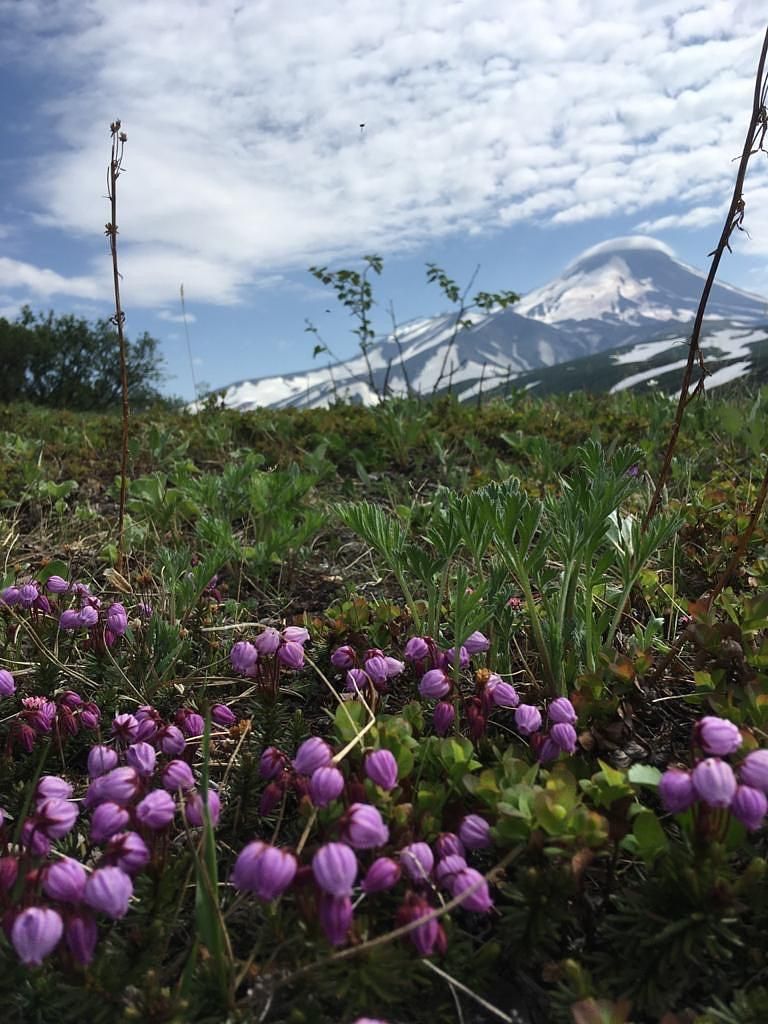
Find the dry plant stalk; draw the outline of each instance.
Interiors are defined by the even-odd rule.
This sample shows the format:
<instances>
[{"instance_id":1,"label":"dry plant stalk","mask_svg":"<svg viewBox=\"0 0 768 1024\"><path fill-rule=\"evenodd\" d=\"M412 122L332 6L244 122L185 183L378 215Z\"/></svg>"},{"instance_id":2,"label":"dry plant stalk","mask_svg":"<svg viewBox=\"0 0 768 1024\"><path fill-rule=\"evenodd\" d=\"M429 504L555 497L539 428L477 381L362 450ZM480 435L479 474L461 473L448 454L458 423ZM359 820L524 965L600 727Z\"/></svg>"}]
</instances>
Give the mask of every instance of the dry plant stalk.
<instances>
[{"instance_id":1,"label":"dry plant stalk","mask_svg":"<svg viewBox=\"0 0 768 1024\"><path fill-rule=\"evenodd\" d=\"M124 524L126 500L129 416L126 342L123 329L125 320L125 315L121 306L120 291L120 276L118 267L117 244L117 180L121 172L125 143L128 137L121 129L120 119L110 124L111 140L111 156L107 176L108 197L110 201L110 222L105 225L105 233L109 240L112 261L115 304L115 312L111 319L116 328L118 338L121 382L122 408L121 462L118 525L118 546L117 571L122 573L124 557Z\"/></svg>"},{"instance_id":2,"label":"dry plant stalk","mask_svg":"<svg viewBox=\"0 0 768 1024\"><path fill-rule=\"evenodd\" d=\"M721 259L726 249L731 252L730 239L735 230L743 230L745 203L743 196L743 188L747 167L751 156L760 151L767 152L764 147L768 125L768 115L766 111L766 101L768 93L768 82L765 78L765 67L768 50L768 30L766 30L759 60L755 84L752 113L740 161L730 206L717 247L709 255L713 257L697 310L691 335L687 363L684 371L676 413L663 461L654 492L644 520L643 527L647 526L657 510L669 475L672 459L676 446L685 409L690 402L703 392L705 379L707 373L699 341L706 307ZM699 366L701 373L692 394L690 388L696 361Z\"/></svg>"}]
</instances>

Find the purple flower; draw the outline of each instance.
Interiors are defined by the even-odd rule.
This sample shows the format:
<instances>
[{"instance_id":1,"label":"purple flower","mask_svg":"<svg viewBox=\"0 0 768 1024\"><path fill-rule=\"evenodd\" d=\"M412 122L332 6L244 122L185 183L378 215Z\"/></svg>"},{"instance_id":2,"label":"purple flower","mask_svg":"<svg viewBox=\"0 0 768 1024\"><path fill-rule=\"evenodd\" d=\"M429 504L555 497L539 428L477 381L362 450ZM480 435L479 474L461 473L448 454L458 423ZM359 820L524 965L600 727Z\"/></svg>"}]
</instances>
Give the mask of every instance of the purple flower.
<instances>
[{"instance_id":1,"label":"purple flower","mask_svg":"<svg viewBox=\"0 0 768 1024\"><path fill-rule=\"evenodd\" d=\"M345 843L331 842L320 847L314 855L312 861L312 872L317 885L327 894L338 897L350 895L357 875L358 863L354 851Z\"/></svg>"},{"instance_id":2,"label":"purple flower","mask_svg":"<svg viewBox=\"0 0 768 1024\"><path fill-rule=\"evenodd\" d=\"M51 841L40 828L38 823L35 819L29 818L23 822L21 837L21 842L24 847L32 852L33 855L40 857L47 856L51 850Z\"/></svg>"},{"instance_id":3,"label":"purple flower","mask_svg":"<svg viewBox=\"0 0 768 1024\"><path fill-rule=\"evenodd\" d=\"M124 635L127 630L128 623L128 619L125 607L120 602L114 602L109 607L106 614L107 624L107 628L117 637Z\"/></svg>"},{"instance_id":4,"label":"purple flower","mask_svg":"<svg viewBox=\"0 0 768 1024\"><path fill-rule=\"evenodd\" d=\"M438 884L450 890L454 879L457 874L467 868L467 864L465 858L459 854L450 854L438 862L435 872L436 879Z\"/></svg>"},{"instance_id":5,"label":"purple flower","mask_svg":"<svg viewBox=\"0 0 768 1024\"><path fill-rule=\"evenodd\" d=\"M369 804L353 803L348 809L346 817L346 841L356 849L369 849L386 844L389 838L389 829L383 821L380 813L377 808Z\"/></svg>"},{"instance_id":6,"label":"purple flower","mask_svg":"<svg viewBox=\"0 0 768 1024\"><path fill-rule=\"evenodd\" d=\"M89 729L95 729L99 726L101 718L101 713L97 705L93 701L83 703L80 713L80 721L84 728Z\"/></svg>"},{"instance_id":7,"label":"purple flower","mask_svg":"<svg viewBox=\"0 0 768 1024\"><path fill-rule=\"evenodd\" d=\"M699 762L694 769L692 776L694 789L698 797L711 807L728 807L733 799L737 786L736 780L731 765L715 757L711 757Z\"/></svg>"},{"instance_id":8,"label":"purple flower","mask_svg":"<svg viewBox=\"0 0 768 1024\"><path fill-rule=\"evenodd\" d=\"M130 744L136 740L139 726L138 720L131 714L123 714L115 715L112 725L112 733L118 741L126 744Z\"/></svg>"},{"instance_id":9,"label":"purple flower","mask_svg":"<svg viewBox=\"0 0 768 1024\"><path fill-rule=\"evenodd\" d=\"M768 795L768 749L759 749L748 754L738 767L740 781L745 785L759 790Z\"/></svg>"},{"instance_id":10,"label":"purple flower","mask_svg":"<svg viewBox=\"0 0 768 1024\"><path fill-rule=\"evenodd\" d=\"M431 955L439 941L440 931L436 918L432 917L408 933L409 938L416 948L419 956L425 957ZM398 925L410 924L432 914L433 909L423 897L410 893L398 913Z\"/></svg>"},{"instance_id":11,"label":"purple flower","mask_svg":"<svg viewBox=\"0 0 768 1024\"><path fill-rule=\"evenodd\" d=\"M214 723L225 728L231 728L237 722L237 718L227 705L218 704L211 707L211 718Z\"/></svg>"},{"instance_id":12,"label":"purple flower","mask_svg":"<svg viewBox=\"0 0 768 1024\"><path fill-rule=\"evenodd\" d=\"M59 628L66 631L78 629L83 625L79 611L72 609L63 611L59 619Z\"/></svg>"},{"instance_id":13,"label":"purple flower","mask_svg":"<svg viewBox=\"0 0 768 1024\"><path fill-rule=\"evenodd\" d=\"M96 869L87 879L84 895L85 902L96 911L101 912L113 919L118 919L123 917L127 911L130 899L133 893L133 885L130 877L117 867L107 866Z\"/></svg>"},{"instance_id":14,"label":"purple flower","mask_svg":"<svg viewBox=\"0 0 768 1024\"><path fill-rule=\"evenodd\" d=\"M490 647L490 642L486 636L479 631L475 631L464 641L464 647L470 656L488 651Z\"/></svg>"},{"instance_id":15,"label":"purple flower","mask_svg":"<svg viewBox=\"0 0 768 1024\"><path fill-rule=\"evenodd\" d=\"M331 664L338 669L345 670L354 667L356 660L356 654L354 648L348 645L344 645L335 649L332 653L330 657Z\"/></svg>"},{"instance_id":16,"label":"purple flower","mask_svg":"<svg viewBox=\"0 0 768 1024\"><path fill-rule=\"evenodd\" d=\"M233 646L230 652L230 662L233 669L241 675L252 676L255 672L255 668L258 658L258 651L254 645L246 641L238 641Z\"/></svg>"},{"instance_id":17,"label":"purple flower","mask_svg":"<svg viewBox=\"0 0 768 1024\"><path fill-rule=\"evenodd\" d=\"M98 938L98 930L95 919L91 913L80 909L75 913L67 916L65 927L65 941L74 961L83 966L87 966L92 962Z\"/></svg>"},{"instance_id":18,"label":"purple flower","mask_svg":"<svg viewBox=\"0 0 768 1024\"><path fill-rule=\"evenodd\" d=\"M397 785L398 777L398 765L394 756L389 750L382 749L369 753L365 759L364 767L366 776L384 790L390 791Z\"/></svg>"},{"instance_id":19,"label":"purple flower","mask_svg":"<svg viewBox=\"0 0 768 1024\"><path fill-rule=\"evenodd\" d=\"M659 795L664 809L670 813L679 813L686 810L694 804L696 800L692 777L688 772L672 768L664 772L659 782Z\"/></svg>"},{"instance_id":20,"label":"purple flower","mask_svg":"<svg viewBox=\"0 0 768 1024\"><path fill-rule=\"evenodd\" d=\"M353 910L349 896L332 896L322 892L318 904L318 917L324 933L330 944L334 946L344 945L352 922Z\"/></svg>"},{"instance_id":21,"label":"purple flower","mask_svg":"<svg viewBox=\"0 0 768 1024\"><path fill-rule=\"evenodd\" d=\"M137 794L140 787L140 781L135 769L129 766L115 768L93 780L90 785L86 797L86 804L90 806L107 801L112 801L123 806L131 802Z\"/></svg>"},{"instance_id":22,"label":"purple flower","mask_svg":"<svg viewBox=\"0 0 768 1024\"><path fill-rule=\"evenodd\" d=\"M393 887L399 880L401 875L401 866L390 857L380 857L373 861L360 885L364 893L370 894L386 890Z\"/></svg>"},{"instance_id":23,"label":"purple flower","mask_svg":"<svg viewBox=\"0 0 768 1024\"><path fill-rule=\"evenodd\" d=\"M16 687L13 675L7 669L0 669L0 697L7 697L12 695L15 691Z\"/></svg>"},{"instance_id":24,"label":"purple flower","mask_svg":"<svg viewBox=\"0 0 768 1024\"><path fill-rule=\"evenodd\" d=\"M33 583L27 583L18 588L19 597L18 602L23 608L31 608L39 596L39 591L37 585Z\"/></svg>"},{"instance_id":25,"label":"purple flower","mask_svg":"<svg viewBox=\"0 0 768 1024\"><path fill-rule=\"evenodd\" d=\"M534 736L534 740L539 740L537 754L537 758L540 763L546 764L557 759L563 749L552 737L539 734ZM562 726L569 729L566 723L560 723L555 727Z\"/></svg>"},{"instance_id":26,"label":"purple flower","mask_svg":"<svg viewBox=\"0 0 768 1024\"><path fill-rule=\"evenodd\" d=\"M319 737L314 736L309 738L301 744L293 761L294 770L300 774L312 775L318 768L328 766L332 761L333 753L329 745Z\"/></svg>"},{"instance_id":27,"label":"purple flower","mask_svg":"<svg viewBox=\"0 0 768 1024\"><path fill-rule=\"evenodd\" d=\"M271 746L265 749L261 756L259 766L259 772L262 778L268 780L274 779L282 773L285 767L287 760L286 756L275 747Z\"/></svg>"},{"instance_id":28,"label":"purple flower","mask_svg":"<svg viewBox=\"0 0 768 1024\"><path fill-rule=\"evenodd\" d=\"M39 780L35 792L35 797L37 801L43 800L49 798L54 798L69 799L72 795L73 790L71 785L65 780L57 776L42 776Z\"/></svg>"},{"instance_id":29,"label":"purple flower","mask_svg":"<svg viewBox=\"0 0 768 1024\"><path fill-rule=\"evenodd\" d=\"M202 794L196 793L188 795L185 806L185 811L188 822L195 827L202 827L204 823L204 805ZM216 826L219 820L221 807L219 795L215 790L208 789L207 802L208 812L212 826Z\"/></svg>"},{"instance_id":30,"label":"purple flower","mask_svg":"<svg viewBox=\"0 0 768 1024\"><path fill-rule=\"evenodd\" d=\"M157 736L157 740L160 750L164 753L171 756L175 756L183 752L186 745L186 741L182 732L176 725L168 725L158 730Z\"/></svg>"},{"instance_id":31,"label":"purple flower","mask_svg":"<svg viewBox=\"0 0 768 1024\"><path fill-rule=\"evenodd\" d=\"M768 799L764 793L758 789L739 784L730 806L731 813L750 831L755 831L761 827L768 809Z\"/></svg>"},{"instance_id":32,"label":"purple flower","mask_svg":"<svg viewBox=\"0 0 768 1024\"><path fill-rule=\"evenodd\" d=\"M291 643L295 643L303 646L310 638L309 632L305 627L293 626L287 626L282 631L282 639L285 644Z\"/></svg>"},{"instance_id":33,"label":"purple flower","mask_svg":"<svg viewBox=\"0 0 768 1024\"><path fill-rule=\"evenodd\" d=\"M575 710L570 700L564 697L560 697L552 701L548 708L548 714L550 722L558 724L562 723L566 724L575 725L577 718Z\"/></svg>"},{"instance_id":34,"label":"purple flower","mask_svg":"<svg viewBox=\"0 0 768 1024\"><path fill-rule=\"evenodd\" d=\"M66 593L69 589L69 583L59 575L52 575L47 580L45 584L50 593L59 594Z\"/></svg>"},{"instance_id":35,"label":"purple flower","mask_svg":"<svg viewBox=\"0 0 768 1024\"><path fill-rule=\"evenodd\" d=\"M136 832L125 832L113 836L106 847L104 860L130 875L138 873L146 866L150 858L150 853L143 839Z\"/></svg>"},{"instance_id":36,"label":"purple flower","mask_svg":"<svg viewBox=\"0 0 768 1024\"><path fill-rule=\"evenodd\" d=\"M364 670L356 668L351 668L346 672L345 681L345 691L354 693L365 692L368 688L371 681Z\"/></svg>"},{"instance_id":37,"label":"purple flower","mask_svg":"<svg viewBox=\"0 0 768 1024\"><path fill-rule=\"evenodd\" d=\"M249 844L243 849L238 857L233 870L232 883L238 889L252 893L265 902L271 902L284 892L293 881L297 868L296 858L290 852L257 841Z\"/></svg>"},{"instance_id":38,"label":"purple flower","mask_svg":"<svg viewBox=\"0 0 768 1024\"><path fill-rule=\"evenodd\" d=\"M135 811L137 820L147 828L153 831L160 831L169 825L175 816L176 806L172 797L164 788L150 791L138 804Z\"/></svg>"},{"instance_id":39,"label":"purple flower","mask_svg":"<svg viewBox=\"0 0 768 1024\"><path fill-rule=\"evenodd\" d=\"M5 893L9 892L13 887L18 876L18 869L19 865L16 857L8 856L0 857L0 892Z\"/></svg>"},{"instance_id":40,"label":"purple flower","mask_svg":"<svg viewBox=\"0 0 768 1024\"><path fill-rule=\"evenodd\" d=\"M176 759L169 762L164 769L162 776L162 784L168 791L187 790L194 788L195 782L194 776L192 770L188 764L181 760Z\"/></svg>"},{"instance_id":41,"label":"purple flower","mask_svg":"<svg viewBox=\"0 0 768 1024\"><path fill-rule=\"evenodd\" d=\"M366 674L378 689L386 684L388 677L388 668L386 660L383 655L377 655L366 660L364 665Z\"/></svg>"},{"instance_id":42,"label":"purple flower","mask_svg":"<svg viewBox=\"0 0 768 1024\"><path fill-rule=\"evenodd\" d=\"M497 707L513 709L517 707L520 703L519 695L512 684L505 682L496 674L492 674L486 684L484 693L491 704Z\"/></svg>"},{"instance_id":43,"label":"purple flower","mask_svg":"<svg viewBox=\"0 0 768 1024\"><path fill-rule=\"evenodd\" d=\"M67 835L73 827L78 816L78 806L65 799L54 797L42 801L37 807L37 813L40 827L49 839L60 839Z\"/></svg>"},{"instance_id":44,"label":"purple flower","mask_svg":"<svg viewBox=\"0 0 768 1024\"><path fill-rule=\"evenodd\" d=\"M434 865L434 856L428 844L421 842L415 842L401 849L399 854L400 862L405 873L413 882L423 883L428 879Z\"/></svg>"},{"instance_id":45,"label":"purple flower","mask_svg":"<svg viewBox=\"0 0 768 1024\"><path fill-rule=\"evenodd\" d=\"M410 661L419 661L429 657L429 646L425 638L416 636L410 638L406 644L404 651L404 657Z\"/></svg>"},{"instance_id":46,"label":"purple flower","mask_svg":"<svg viewBox=\"0 0 768 1024\"><path fill-rule=\"evenodd\" d=\"M186 737L197 738L204 736L205 722L202 716L196 712L186 711L179 714L180 728Z\"/></svg>"},{"instance_id":47,"label":"purple flower","mask_svg":"<svg viewBox=\"0 0 768 1024\"><path fill-rule=\"evenodd\" d=\"M469 665L470 656L465 646L461 646L459 649L459 665L461 669L466 669ZM445 656L447 664L452 666L454 664L455 652L455 646L445 651Z\"/></svg>"},{"instance_id":48,"label":"purple flower","mask_svg":"<svg viewBox=\"0 0 768 1024\"><path fill-rule=\"evenodd\" d=\"M518 730L522 735L529 735L539 730L542 725L542 717L540 711L534 706L526 704L521 704L516 708L515 715L515 723Z\"/></svg>"},{"instance_id":49,"label":"purple flower","mask_svg":"<svg viewBox=\"0 0 768 1024\"><path fill-rule=\"evenodd\" d=\"M56 705L52 702L43 697L28 697L22 699L22 714L31 728L39 734L46 734L51 731L56 714Z\"/></svg>"},{"instance_id":50,"label":"purple flower","mask_svg":"<svg viewBox=\"0 0 768 1024\"><path fill-rule=\"evenodd\" d=\"M38 966L47 955L51 953L60 940L63 932L63 922L58 912L50 908L28 907L16 917L11 930L11 940L15 950L21 961L28 966Z\"/></svg>"},{"instance_id":51,"label":"purple flower","mask_svg":"<svg viewBox=\"0 0 768 1024\"><path fill-rule=\"evenodd\" d=\"M104 774L117 766L118 760L118 754L112 749L103 745L95 745L89 752L87 761L89 778L93 779Z\"/></svg>"},{"instance_id":52,"label":"purple flower","mask_svg":"<svg viewBox=\"0 0 768 1024\"><path fill-rule=\"evenodd\" d=\"M124 830L130 820L130 815L124 808L117 804L110 801L97 805L91 816L90 838L95 843L102 843L113 835Z\"/></svg>"},{"instance_id":53,"label":"purple flower","mask_svg":"<svg viewBox=\"0 0 768 1024\"><path fill-rule=\"evenodd\" d=\"M293 641L289 641L280 646L277 653L278 660L287 668L293 670L298 670L304 665L304 650L301 644Z\"/></svg>"},{"instance_id":54,"label":"purple flower","mask_svg":"<svg viewBox=\"0 0 768 1024\"><path fill-rule=\"evenodd\" d=\"M444 701L440 701L435 705L433 713L433 726L435 731L438 736L446 736L453 726L455 719L455 708L451 703Z\"/></svg>"},{"instance_id":55,"label":"purple flower","mask_svg":"<svg viewBox=\"0 0 768 1024\"><path fill-rule=\"evenodd\" d=\"M152 775L155 769L157 757L156 751L152 745L144 741L140 741L128 747L125 754L128 765L134 768L139 775L143 777L148 777Z\"/></svg>"},{"instance_id":56,"label":"purple flower","mask_svg":"<svg viewBox=\"0 0 768 1024\"><path fill-rule=\"evenodd\" d=\"M73 858L65 857L48 866L44 871L42 883L44 891L49 898L63 902L77 903L82 899L87 877L85 869L81 863Z\"/></svg>"},{"instance_id":57,"label":"purple flower","mask_svg":"<svg viewBox=\"0 0 768 1024\"><path fill-rule=\"evenodd\" d=\"M461 905L464 909L480 913L486 913L492 908L493 902L490 896L487 882L481 873L474 869L467 867L457 872L451 879L449 890L452 896L457 897L468 890L474 890L461 900Z\"/></svg>"},{"instance_id":58,"label":"purple flower","mask_svg":"<svg viewBox=\"0 0 768 1024\"><path fill-rule=\"evenodd\" d=\"M419 687L419 693L424 698L439 699L444 697L450 692L450 681L442 669L431 669L425 673L420 682Z\"/></svg>"},{"instance_id":59,"label":"purple flower","mask_svg":"<svg viewBox=\"0 0 768 1024\"><path fill-rule=\"evenodd\" d=\"M20 597L19 587L10 586L0 591L0 601L7 606L12 607L19 603Z\"/></svg>"},{"instance_id":60,"label":"purple flower","mask_svg":"<svg viewBox=\"0 0 768 1024\"><path fill-rule=\"evenodd\" d=\"M260 656L270 656L275 654L280 645L281 640L279 631L272 627L267 627L263 631L254 641L254 646Z\"/></svg>"},{"instance_id":61,"label":"purple flower","mask_svg":"<svg viewBox=\"0 0 768 1024\"><path fill-rule=\"evenodd\" d=\"M97 608L90 605L87 605L81 609L79 614L80 626L87 628L91 628L97 624L98 620L98 613Z\"/></svg>"},{"instance_id":62,"label":"purple flower","mask_svg":"<svg viewBox=\"0 0 768 1024\"><path fill-rule=\"evenodd\" d=\"M315 770L310 778L309 787L310 796L315 807L325 807L339 796L344 788L345 782L344 777L340 770L331 766L325 766Z\"/></svg>"},{"instance_id":63,"label":"purple flower","mask_svg":"<svg viewBox=\"0 0 768 1024\"><path fill-rule=\"evenodd\" d=\"M439 859L452 855L464 856L465 850L463 843L455 833L445 832L440 834L435 842L435 851Z\"/></svg>"},{"instance_id":64,"label":"purple flower","mask_svg":"<svg viewBox=\"0 0 768 1024\"><path fill-rule=\"evenodd\" d=\"M459 830L459 837L464 846L469 850L491 847L490 826L487 821L475 814L469 814L463 818Z\"/></svg>"},{"instance_id":65,"label":"purple flower","mask_svg":"<svg viewBox=\"0 0 768 1024\"><path fill-rule=\"evenodd\" d=\"M742 745L742 736L737 726L727 720L713 716L706 716L698 722L695 731L695 737L702 748L708 755L725 756L736 751Z\"/></svg>"},{"instance_id":66,"label":"purple flower","mask_svg":"<svg viewBox=\"0 0 768 1024\"><path fill-rule=\"evenodd\" d=\"M558 722L551 727L550 736L552 740L560 750L571 754L575 752L577 744L577 734L572 724L565 722Z\"/></svg>"}]
</instances>

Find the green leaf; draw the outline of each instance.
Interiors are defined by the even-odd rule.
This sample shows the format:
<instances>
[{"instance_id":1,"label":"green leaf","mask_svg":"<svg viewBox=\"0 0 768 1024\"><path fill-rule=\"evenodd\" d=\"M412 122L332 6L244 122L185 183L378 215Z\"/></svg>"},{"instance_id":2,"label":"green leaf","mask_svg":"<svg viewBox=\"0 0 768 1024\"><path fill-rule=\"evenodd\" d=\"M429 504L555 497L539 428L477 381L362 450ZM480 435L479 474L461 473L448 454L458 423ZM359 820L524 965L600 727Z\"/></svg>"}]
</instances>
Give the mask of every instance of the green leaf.
<instances>
[{"instance_id":1,"label":"green leaf","mask_svg":"<svg viewBox=\"0 0 768 1024\"><path fill-rule=\"evenodd\" d=\"M645 786L655 788L658 786L661 774L659 769L653 766L645 764L635 764L630 767L627 776L629 782L637 786Z\"/></svg>"}]
</instances>

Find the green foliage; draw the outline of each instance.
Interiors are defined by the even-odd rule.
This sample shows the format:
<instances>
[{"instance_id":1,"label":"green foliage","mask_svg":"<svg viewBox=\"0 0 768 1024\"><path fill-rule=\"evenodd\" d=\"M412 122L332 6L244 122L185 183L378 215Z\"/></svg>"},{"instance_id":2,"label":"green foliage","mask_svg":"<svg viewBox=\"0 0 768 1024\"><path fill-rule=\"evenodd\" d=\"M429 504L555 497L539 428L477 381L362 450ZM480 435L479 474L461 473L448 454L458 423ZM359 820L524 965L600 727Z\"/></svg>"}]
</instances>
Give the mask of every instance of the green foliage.
<instances>
[{"instance_id":1,"label":"green foliage","mask_svg":"<svg viewBox=\"0 0 768 1024\"><path fill-rule=\"evenodd\" d=\"M0 389L0 402L25 400L42 406L80 410L107 410L117 408L121 392L117 339L111 321L99 320L94 323L69 315L55 317L53 313L35 315L29 307L24 307L17 321L12 323L0 317L0 361L4 368ZM163 378L157 340L145 332L136 340L126 344L129 397L134 407L148 406L161 398L157 386Z\"/></svg>"}]
</instances>

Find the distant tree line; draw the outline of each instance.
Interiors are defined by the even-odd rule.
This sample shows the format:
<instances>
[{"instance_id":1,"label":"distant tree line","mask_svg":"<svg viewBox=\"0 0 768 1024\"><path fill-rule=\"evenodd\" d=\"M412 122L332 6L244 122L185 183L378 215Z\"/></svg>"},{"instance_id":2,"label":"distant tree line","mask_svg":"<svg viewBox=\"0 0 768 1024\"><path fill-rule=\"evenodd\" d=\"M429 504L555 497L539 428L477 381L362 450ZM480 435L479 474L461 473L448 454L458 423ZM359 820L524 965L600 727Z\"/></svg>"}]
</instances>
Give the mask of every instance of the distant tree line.
<instances>
[{"instance_id":1,"label":"distant tree line","mask_svg":"<svg viewBox=\"0 0 768 1024\"><path fill-rule=\"evenodd\" d=\"M112 323L106 319L91 322L71 315L54 316L53 312L34 314L29 306L24 306L14 323L0 317L0 402L24 401L45 406L87 411L106 410L119 407L121 386L117 336ZM132 342L127 342L127 369L130 401L133 407L146 406L163 399L158 387L164 376L157 340L145 332Z\"/></svg>"}]
</instances>

